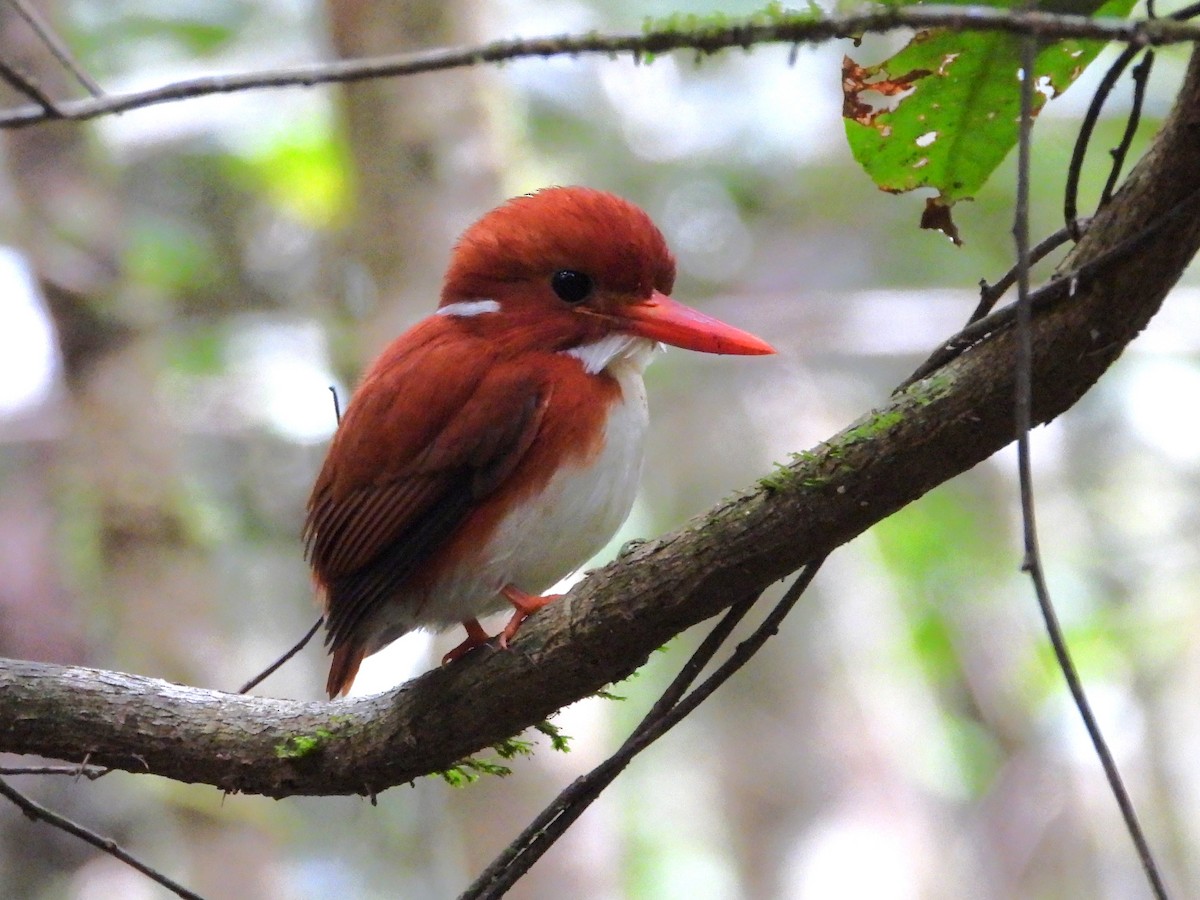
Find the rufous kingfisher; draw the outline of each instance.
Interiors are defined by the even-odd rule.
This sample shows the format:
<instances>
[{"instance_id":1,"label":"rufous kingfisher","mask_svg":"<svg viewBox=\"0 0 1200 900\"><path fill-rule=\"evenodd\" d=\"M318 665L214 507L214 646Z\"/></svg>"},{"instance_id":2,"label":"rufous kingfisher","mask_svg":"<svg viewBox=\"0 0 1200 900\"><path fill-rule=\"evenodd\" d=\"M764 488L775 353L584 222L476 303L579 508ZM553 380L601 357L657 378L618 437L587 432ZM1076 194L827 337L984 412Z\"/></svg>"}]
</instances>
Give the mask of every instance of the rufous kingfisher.
<instances>
[{"instance_id":1,"label":"rufous kingfisher","mask_svg":"<svg viewBox=\"0 0 1200 900\"><path fill-rule=\"evenodd\" d=\"M526 617L557 596L540 594L602 549L629 513L639 481L648 416L642 372L662 343L709 353L755 355L775 352L765 341L670 299L676 265L662 235L644 211L612 194L580 187L555 187L512 199L467 228L453 251L437 311L391 342L368 370L348 405L310 496L305 531L306 554L323 601L331 666L326 687L331 697L347 692L363 659L412 629L465 625L467 638L443 658L448 663L490 639L477 619L511 605L515 611L498 638L505 647Z\"/></svg>"}]
</instances>

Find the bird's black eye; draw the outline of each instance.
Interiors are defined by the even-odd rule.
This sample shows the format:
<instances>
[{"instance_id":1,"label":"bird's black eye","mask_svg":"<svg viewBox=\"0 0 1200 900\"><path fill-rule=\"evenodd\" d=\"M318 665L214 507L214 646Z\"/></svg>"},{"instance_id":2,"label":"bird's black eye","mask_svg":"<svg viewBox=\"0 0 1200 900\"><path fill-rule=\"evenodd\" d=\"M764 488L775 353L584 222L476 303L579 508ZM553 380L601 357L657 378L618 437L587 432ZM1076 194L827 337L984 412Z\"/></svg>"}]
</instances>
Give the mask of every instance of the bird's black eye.
<instances>
[{"instance_id":1,"label":"bird's black eye","mask_svg":"<svg viewBox=\"0 0 1200 900\"><path fill-rule=\"evenodd\" d=\"M565 302L573 305L581 303L591 295L593 288L593 280L584 273L573 270L559 270L552 275L551 286L556 295Z\"/></svg>"}]
</instances>

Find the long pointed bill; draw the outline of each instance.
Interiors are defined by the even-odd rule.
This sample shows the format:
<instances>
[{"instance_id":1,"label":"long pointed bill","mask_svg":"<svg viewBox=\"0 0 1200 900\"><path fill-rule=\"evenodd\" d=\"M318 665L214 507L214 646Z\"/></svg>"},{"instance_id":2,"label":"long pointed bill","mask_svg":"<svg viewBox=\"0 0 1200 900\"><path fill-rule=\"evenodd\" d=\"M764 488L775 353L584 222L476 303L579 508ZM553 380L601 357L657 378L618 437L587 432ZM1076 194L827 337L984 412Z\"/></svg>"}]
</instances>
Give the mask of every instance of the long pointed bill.
<instances>
[{"instance_id":1,"label":"long pointed bill","mask_svg":"<svg viewBox=\"0 0 1200 900\"><path fill-rule=\"evenodd\" d=\"M656 290L648 300L626 306L615 316L620 323L619 327L625 332L687 349L717 354L746 355L759 355L774 354L774 348L759 338L678 302Z\"/></svg>"}]
</instances>

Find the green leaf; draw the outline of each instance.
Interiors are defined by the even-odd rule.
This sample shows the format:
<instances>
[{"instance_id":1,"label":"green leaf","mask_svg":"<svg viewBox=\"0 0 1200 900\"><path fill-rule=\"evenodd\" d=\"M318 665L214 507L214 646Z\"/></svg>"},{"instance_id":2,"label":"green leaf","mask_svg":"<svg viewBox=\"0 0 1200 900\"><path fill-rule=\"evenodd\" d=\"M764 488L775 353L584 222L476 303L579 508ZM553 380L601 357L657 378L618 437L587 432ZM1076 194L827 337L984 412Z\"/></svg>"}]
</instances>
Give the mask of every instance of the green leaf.
<instances>
[{"instance_id":1,"label":"green leaf","mask_svg":"<svg viewBox=\"0 0 1200 900\"><path fill-rule=\"evenodd\" d=\"M280 208L286 210L303 222L317 228L337 226L350 214L350 169L349 150L322 118L318 116L293 123L266 143L229 160L230 176L251 188L262 191Z\"/></svg>"},{"instance_id":2,"label":"green leaf","mask_svg":"<svg viewBox=\"0 0 1200 900\"><path fill-rule=\"evenodd\" d=\"M494 744L493 748L502 759L512 759L519 756L525 756L532 755L532 743L515 738L510 738Z\"/></svg>"},{"instance_id":3,"label":"green leaf","mask_svg":"<svg viewBox=\"0 0 1200 900\"><path fill-rule=\"evenodd\" d=\"M923 226L938 228L959 242L948 210L957 201L973 197L1018 140L1020 100L1019 82L1021 37L1007 34L956 32L938 29L918 32L900 52L875 66L863 66L846 56L843 71L845 129L853 155L882 190L897 193L926 187L938 191L926 208ZM1037 56L1035 112L1071 85L1105 45L1099 41L1067 40L1044 44ZM1072 11L1094 6L1098 15L1125 17L1134 0L1110 0L1096 7L1096 0L1059 0L1064 7L1073 3ZM891 108L881 104L887 98L897 98Z\"/></svg>"},{"instance_id":4,"label":"green leaf","mask_svg":"<svg viewBox=\"0 0 1200 900\"><path fill-rule=\"evenodd\" d=\"M511 768L502 764L473 757L469 757L461 760L448 769L434 773L439 776L448 784L454 787L462 788L477 781L481 775L491 775L499 777L506 777L512 773Z\"/></svg>"},{"instance_id":5,"label":"green leaf","mask_svg":"<svg viewBox=\"0 0 1200 900\"><path fill-rule=\"evenodd\" d=\"M561 729L548 720L544 720L534 726L535 729L550 739L552 748L556 751L565 753L570 751L570 737L562 733Z\"/></svg>"}]
</instances>

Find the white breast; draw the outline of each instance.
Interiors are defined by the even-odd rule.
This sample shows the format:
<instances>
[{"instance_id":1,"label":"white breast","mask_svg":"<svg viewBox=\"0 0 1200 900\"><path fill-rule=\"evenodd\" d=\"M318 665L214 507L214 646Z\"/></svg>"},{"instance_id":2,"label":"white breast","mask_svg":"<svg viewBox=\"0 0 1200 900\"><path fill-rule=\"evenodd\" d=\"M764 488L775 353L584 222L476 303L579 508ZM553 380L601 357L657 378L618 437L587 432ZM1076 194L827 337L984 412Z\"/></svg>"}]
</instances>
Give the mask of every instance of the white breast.
<instances>
[{"instance_id":1,"label":"white breast","mask_svg":"<svg viewBox=\"0 0 1200 900\"><path fill-rule=\"evenodd\" d=\"M503 519L474 564L451 573L424 602L418 625L444 627L510 607L497 591L509 583L530 594L540 594L600 551L627 517L633 503L640 478L648 413L642 372L658 345L642 339L623 337L618 342L610 339L570 352L590 371L607 370L619 383L622 397L609 414L602 451L585 465L568 465L558 472L541 493L514 509ZM604 359L598 370L590 368Z\"/></svg>"}]
</instances>

